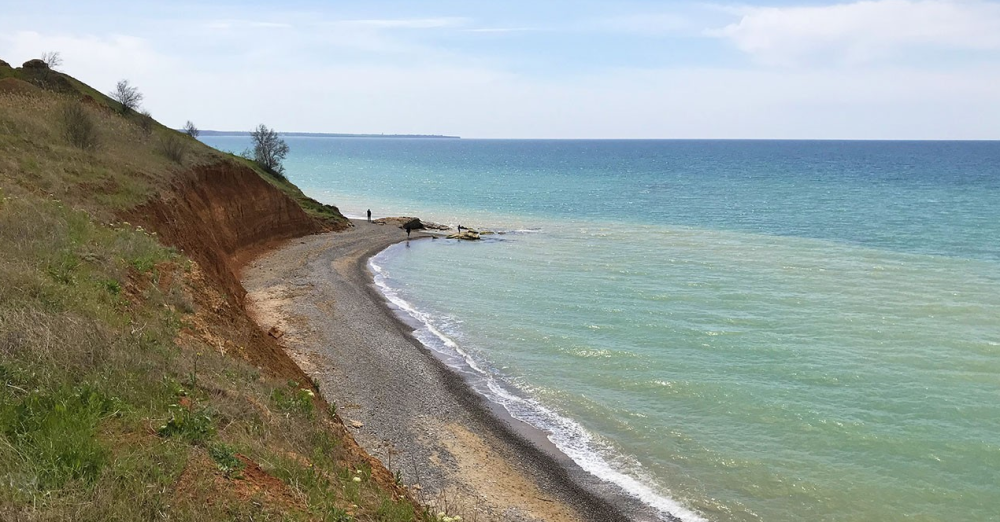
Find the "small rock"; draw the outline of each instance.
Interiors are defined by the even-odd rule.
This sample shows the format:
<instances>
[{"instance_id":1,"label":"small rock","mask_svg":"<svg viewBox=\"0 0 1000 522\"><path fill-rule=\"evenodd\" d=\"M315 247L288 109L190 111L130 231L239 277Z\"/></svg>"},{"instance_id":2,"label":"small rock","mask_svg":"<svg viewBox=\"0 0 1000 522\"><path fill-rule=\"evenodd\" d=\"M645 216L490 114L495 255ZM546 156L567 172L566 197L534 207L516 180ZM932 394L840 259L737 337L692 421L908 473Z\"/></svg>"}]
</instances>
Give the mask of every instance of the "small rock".
<instances>
[{"instance_id":1,"label":"small rock","mask_svg":"<svg viewBox=\"0 0 1000 522\"><path fill-rule=\"evenodd\" d=\"M350 422L349 420L349 426L356 429L360 429L360 428L364 427L364 424L360 422L355 420L351 420Z\"/></svg>"},{"instance_id":2,"label":"small rock","mask_svg":"<svg viewBox=\"0 0 1000 522\"><path fill-rule=\"evenodd\" d=\"M268 335L276 339L280 339L285 333L284 331L280 329L277 325L271 327L268 332Z\"/></svg>"}]
</instances>

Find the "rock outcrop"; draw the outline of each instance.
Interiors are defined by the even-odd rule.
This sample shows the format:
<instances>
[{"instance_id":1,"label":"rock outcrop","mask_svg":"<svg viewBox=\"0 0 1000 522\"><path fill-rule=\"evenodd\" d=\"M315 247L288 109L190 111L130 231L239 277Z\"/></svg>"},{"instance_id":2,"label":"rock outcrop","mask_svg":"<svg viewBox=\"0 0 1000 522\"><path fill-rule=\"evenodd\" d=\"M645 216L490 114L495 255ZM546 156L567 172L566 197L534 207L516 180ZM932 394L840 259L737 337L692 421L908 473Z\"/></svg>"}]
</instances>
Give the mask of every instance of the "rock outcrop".
<instances>
[{"instance_id":1,"label":"rock outcrop","mask_svg":"<svg viewBox=\"0 0 1000 522\"><path fill-rule=\"evenodd\" d=\"M387 217L385 218L380 218L373 221L373 223L381 225L391 225L396 226L404 230L418 230L426 228L419 218L413 217Z\"/></svg>"},{"instance_id":2,"label":"rock outcrop","mask_svg":"<svg viewBox=\"0 0 1000 522\"><path fill-rule=\"evenodd\" d=\"M414 218L409 221L403 224L402 227L405 230L417 230L425 228L423 224L419 218Z\"/></svg>"},{"instance_id":3,"label":"rock outcrop","mask_svg":"<svg viewBox=\"0 0 1000 522\"><path fill-rule=\"evenodd\" d=\"M481 235L477 232L472 230L465 230L465 231L458 233L451 234L447 236L448 239L467 240L479 240Z\"/></svg>"},{"instance_id":4,"label":"rock outcrop","mask_svg":"<svg viewBox=\"0 0 1000 522\"><path fill-rule=\"evenodd\" d=\"M32 59L25 62L22 66L25 69L39 69L48 70L49 66L41 59Z\"/></svg>"},{"instance_id":5,"label":"rock outcrop","mask_svg":"<svg viewBox=\"0 0 1000 522\"><path fill-rule=\"evenodd\" d=\"M430 222L422 221L422 223L425 229L443 231L452 229L452 227L442 224Z\"/></svg>"},{"instance_id":6,"label":"rock outcrop","mask_svg":"<svg viewBox=\"0 0 1000 522\"><path fill-rule=\"evenodd\" d=\"M0 68L11 68L10 64L5 61L1 59L0 60Z\"/></svg>"}]
</instances>

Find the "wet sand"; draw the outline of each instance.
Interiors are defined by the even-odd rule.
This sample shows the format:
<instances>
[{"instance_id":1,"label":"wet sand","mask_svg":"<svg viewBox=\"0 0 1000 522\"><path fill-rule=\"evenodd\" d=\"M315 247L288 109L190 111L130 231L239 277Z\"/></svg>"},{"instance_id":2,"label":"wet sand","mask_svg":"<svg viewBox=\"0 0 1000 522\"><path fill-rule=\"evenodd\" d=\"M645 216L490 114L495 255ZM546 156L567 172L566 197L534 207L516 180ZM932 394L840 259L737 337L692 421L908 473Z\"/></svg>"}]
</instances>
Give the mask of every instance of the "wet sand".
<instances>
[{"instance_id":1,"label":"wet sand","mask_svg":"<svg viewBox=\"0 0 1000 522\"><path fill-rule=\"evenodd\" d=\"M248 291L253 315L265 331L277 326L281 342L304 371L313 378L359 443L410 486L418 499L452 515L461 515L465 521L582 521L607 522L622 520L655 521L661 519L646 507L582 470L547 441L545 434L513 419L470 389L461 376L446 367L411 335L413 329L387 305L374 285L367 264L368 259L390 245L406 240L406 233L395 226L371 224L359 219L347 232L322 234L296 240L252 262L243 272L243 283ZM412 240L431 240L426 234L414 232Z\"/></svg>"}]
</instances>

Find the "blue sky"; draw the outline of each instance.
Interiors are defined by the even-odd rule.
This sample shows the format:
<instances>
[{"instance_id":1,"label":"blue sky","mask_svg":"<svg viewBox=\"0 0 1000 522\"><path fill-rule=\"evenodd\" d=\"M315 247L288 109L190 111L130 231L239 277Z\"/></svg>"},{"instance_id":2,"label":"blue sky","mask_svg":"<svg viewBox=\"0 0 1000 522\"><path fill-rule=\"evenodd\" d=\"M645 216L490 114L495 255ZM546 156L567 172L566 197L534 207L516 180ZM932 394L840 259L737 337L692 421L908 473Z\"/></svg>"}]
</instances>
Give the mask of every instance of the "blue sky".
<instances>
[{"instance_id":1,"label":"blue sky","mask_svg":"<svg viewBox=\"0 0 1000 522\"><path fill-rule=\"evenodd\" d=\"M471 1L107 2L51 1L0 2L0 58L16 64L50 50L62 53L63 70L105 91L125 77L145 92L145 107L164 123L178 126L189 118L204 129L249 129L261 121L280 130L379 133L433 133L492 138L695 138L1000 139L1000 3L978 0L750 1Z\"/></svg>"}]
</instances>

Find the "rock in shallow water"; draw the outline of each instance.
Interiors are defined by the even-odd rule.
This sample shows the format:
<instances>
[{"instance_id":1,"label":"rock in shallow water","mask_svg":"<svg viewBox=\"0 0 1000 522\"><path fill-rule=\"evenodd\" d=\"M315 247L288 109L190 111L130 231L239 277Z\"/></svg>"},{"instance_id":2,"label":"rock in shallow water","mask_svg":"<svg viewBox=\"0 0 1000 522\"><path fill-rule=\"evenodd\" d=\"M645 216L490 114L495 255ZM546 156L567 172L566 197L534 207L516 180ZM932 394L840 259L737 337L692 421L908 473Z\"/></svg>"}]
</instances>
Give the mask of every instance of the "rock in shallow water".
<instances>
[{"instance_id":1,"label":"rock in shallow water","mask_svg":"<svg viewBox=\"0 0 1000 522\"><path fill-rule=\"evenodd\" d=\"M460 233L451 234L447 236L448 239L469 240L480 240L480 233L473 231L465 231Z\"/></svg>"}]
</instances>

